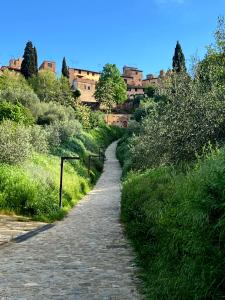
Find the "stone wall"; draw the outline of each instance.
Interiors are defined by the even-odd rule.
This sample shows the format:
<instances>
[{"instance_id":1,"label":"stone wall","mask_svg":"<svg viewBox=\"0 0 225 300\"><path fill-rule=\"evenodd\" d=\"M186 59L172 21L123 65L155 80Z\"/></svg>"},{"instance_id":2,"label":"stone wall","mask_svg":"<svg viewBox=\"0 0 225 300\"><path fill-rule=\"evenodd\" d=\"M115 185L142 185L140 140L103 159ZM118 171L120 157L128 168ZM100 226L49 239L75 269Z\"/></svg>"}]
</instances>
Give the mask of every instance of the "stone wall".
<instances>
[{"instance_id":1,"label":"stone wall","mask_svg":"<svg viewBox=\"0 0 225 300\"><path fill-rule=\"evenodd\" d=\"M105 114L105 120L108 125L113 125L125 128L127 127L130 120L131 116L130 114Z\"/></svg>"}]
</instances>

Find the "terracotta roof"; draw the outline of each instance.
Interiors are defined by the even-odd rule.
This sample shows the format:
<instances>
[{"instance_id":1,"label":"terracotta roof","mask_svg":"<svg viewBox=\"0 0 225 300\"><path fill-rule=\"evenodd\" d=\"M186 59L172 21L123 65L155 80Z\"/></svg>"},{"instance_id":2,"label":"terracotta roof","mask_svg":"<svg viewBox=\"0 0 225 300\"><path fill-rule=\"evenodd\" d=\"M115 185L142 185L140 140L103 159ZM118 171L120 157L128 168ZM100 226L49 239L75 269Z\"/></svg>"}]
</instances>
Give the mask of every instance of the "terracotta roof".
<instances>
[{"instance_id":1,"label":"terracotta roof","mask_svg":"<svg viewBox=\"0 0 225 300\"><path fill-rule=\"evenodd\" d=\"M83 83L96 84L96 82L97 81L93 80L83 77L80 78L80 77L76 78L73 80L79 82Z\"/></svg>"},{"instance_id":2,"label":"terracotta roof","mask_svg":"<svg viewBox=\"0 0 225 300\"><path fill-rule=\"evenodd\" d=\"M135 71L142 72L144 71L137 69L139 68L133 67L126 66L122 67L125 68Z\"/></svg>"},{"instance_id":3,"label":"terracotta roof","mask_svg":"<svg viewBox=\"0 0 225 300\"><path fill-rule=\"evenodd\" d=\"M15 71L20 72L20 70L22 69L8 66L3 66L0 68L3 72L3 70L7 70L6 69Z\"/></svg>"},{"instance_id":4,"label":"terracotta roof","mask_svg":"<svg viewBox=\"0 0 225 300\"><path fill-rule=\"evenodd\" d=\"M97 74L101 74L102 73L90 70L75 68L69 68L69 70L74 70L88 72Z\"/></svg>"},{"instance_id":5,"label":"terracotta roof","mask_svg":"<svg viewBox=\"0 0 225 300\"><path fill-rule=\"evenodd\" d=\"M120 75L122 76L120 77L127 78L133 78L133 76Z\"/></svg>"}]
</instances>

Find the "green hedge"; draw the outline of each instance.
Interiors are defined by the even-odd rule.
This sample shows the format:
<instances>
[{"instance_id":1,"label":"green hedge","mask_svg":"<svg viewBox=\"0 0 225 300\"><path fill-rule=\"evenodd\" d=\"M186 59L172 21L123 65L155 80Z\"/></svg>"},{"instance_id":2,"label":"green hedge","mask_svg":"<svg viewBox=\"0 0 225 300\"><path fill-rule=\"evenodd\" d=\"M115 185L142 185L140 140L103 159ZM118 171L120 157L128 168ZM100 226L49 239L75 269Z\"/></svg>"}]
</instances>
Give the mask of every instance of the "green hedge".
<instances>
[{"instance_id":1,"label":"green hedge","mask_svg":"<svg viewBox=\"0 0 225 300\"><path fill-rule=\"evenodd\" d=\"M193 299L224 299L225 263L225 163L225 148L219 152L212 154L207 158L198 162L195 166L184 173L169 167L162 167L141 173L130 173L124 182L122 196L122 220L125 224L127 232L136 247L141 268L141 275L145 283L146 299L182 299L186 300Z\"/></svg>"}]
</instances>

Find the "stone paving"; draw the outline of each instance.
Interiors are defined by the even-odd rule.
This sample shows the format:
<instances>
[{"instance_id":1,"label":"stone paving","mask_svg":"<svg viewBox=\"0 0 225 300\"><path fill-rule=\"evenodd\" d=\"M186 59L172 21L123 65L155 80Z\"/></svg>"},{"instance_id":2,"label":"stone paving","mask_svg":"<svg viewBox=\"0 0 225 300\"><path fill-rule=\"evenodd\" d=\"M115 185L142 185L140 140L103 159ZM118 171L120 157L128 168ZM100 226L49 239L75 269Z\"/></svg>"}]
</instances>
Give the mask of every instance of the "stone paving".
<instances>
[{"instance_id":1,"label":"stone paving","mask_svg":"<svg viewBox=\"0 0 225 300\"><path fill-rule=\"evenodd\" d=\"M30 231L38 229L47 224L45 223L32 221L28 218L22 216L12 215L0 215L0 245L1 245Z\"/></svg>"},{"instance_id":2,"label":"stone paving","mask_svg":"<svg viewBox=\"0 0 225 300\"><path fill-rule=\"evenodd\" d=\"M136 268L133 261L134 257L130 246L123 233L122 227L119 221L120 201L120 180L121 170L118 162L115 157L116 142L109 146L106 152L106 161L103 174L95 187L70 213L63 221L56 222L52 228L42 232L24 241L12 242L0 247L0 300L13 299L17 300L32 299L42 300L59 299L65 300L76 299L92 300L96 299L109 300L142 299L137 290L138 281L136 277Z\"/></svg>"}]
</instances>

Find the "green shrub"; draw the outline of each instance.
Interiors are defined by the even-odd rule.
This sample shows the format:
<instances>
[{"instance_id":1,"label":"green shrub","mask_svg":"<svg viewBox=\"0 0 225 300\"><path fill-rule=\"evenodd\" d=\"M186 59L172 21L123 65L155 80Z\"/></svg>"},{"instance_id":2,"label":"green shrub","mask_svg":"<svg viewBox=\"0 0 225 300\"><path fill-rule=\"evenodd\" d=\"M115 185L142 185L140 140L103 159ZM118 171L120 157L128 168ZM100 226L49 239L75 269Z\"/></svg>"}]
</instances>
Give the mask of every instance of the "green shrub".
<instances>
[{"instance_id":1,"label":"green shrub","mask_svg":"<svg viewBox=\"0 0 225 300\"><path fill-rule=\"evenodd\" d=\"M74 120L75 116L74 110L70 107L66 107L57 103L53 102L47 102L49 103L41 102L39 105L35 115L36 115L37 123L40 125L49 125L55 122L59 122L65 121Z\"/></svg>"},{"instance_id":2,"label":"green shrub","mask_svg":"<svg viewBox=\"0 0 225 300\"><path fill-rule=\"evenodd\" d=\"M4 102L0 102L0 121L8 119L14 121L18 123L22 123L26 125L30 125L30 124L34 123L34 119L32 116L31 112L20 104L15 104L15 105L9 102L3 101Z\"/></svg>"},{"instance_id":3,"label":"green shrub","mask_svg":"<svg viewBox=\"0 0 225 300\"><path fill-rule=\"evenodd\" d=\"M41 101L46 102L56 102L65 106L72 105L74 100L72 92L69 83L68 79L64 77L57 79L56 75L52 72L48 70L43 70L39 72L37 76L32 76L29 80L29 82L35 92L38 96Z\"/></svg>"},{"instance_id":4,"label":"green shrub","mask_svg":"<svg viewBox=\"0 0 225 300\"><path fill-rule=\"evenodd\" d=\"M23 125L19 125L11 121L7 120L3 121L0 125L0 162L6 163L13 164L21 163L31 156L31 152L30 139L30 135L29 128L27 128Z\"/></svg>"},{"instance_id":5,"label":"green shrub","mask_svg":"<svg viewBox=\"0 0 225 300\"><path fill-rule=\"evenodd\" d=\"M122 219L125 223L128 234L133 241L139 255L139 260L142 267L142 277L146 283L145 290L148 299L223 299L224 293L223 285L225 264L224 260L225 248L225 208L224 204L225 184L225 148L218 153L212 153L208 158L201 160L192 168L187 169L186 174L171 167L162 167L147 171L141 174L135 173L130 174L125 181L122 194Z\"/></svg>"},{"instance_id":6,"label":"green shrub","mask_svg":"<svg viewBox=\"0 0 225 300\"><path fill-rule=\"evenodd\" d=\"M40 103L38 97L22 75L14 72L15 71L11 71L5 70L1 76L0 77L0 102L3 101L12 102L10 103L16 104L20 103L21 104L32 111L31 107L36 104Z\"/></svg>"},{"instance_id":7,"label":"green shrub","mask_svg":"<svg viewBox=\"0 0 225 300\"><path fill-rule=\"evenodd\" d=\"M48 134L46 130L42 127L38 125L35 125L30 127L30 142L34 150L35 151L41 153L47 153L49 149L48 138Z\"/></svg>"}]
</instances>

